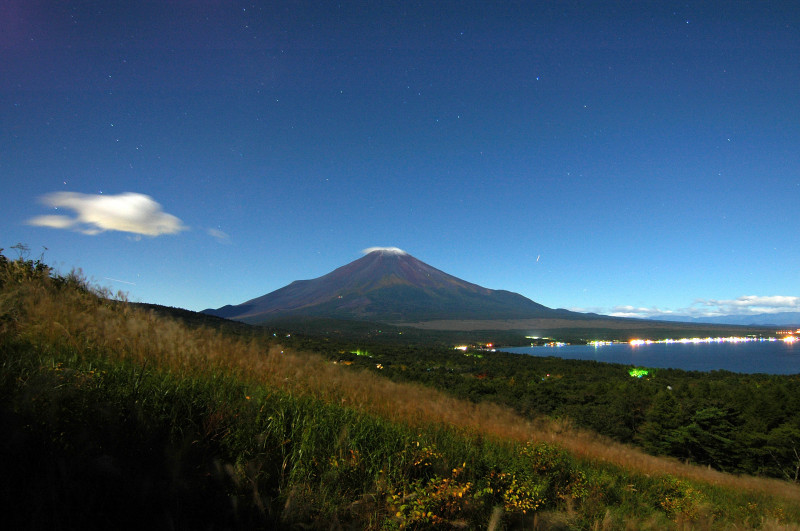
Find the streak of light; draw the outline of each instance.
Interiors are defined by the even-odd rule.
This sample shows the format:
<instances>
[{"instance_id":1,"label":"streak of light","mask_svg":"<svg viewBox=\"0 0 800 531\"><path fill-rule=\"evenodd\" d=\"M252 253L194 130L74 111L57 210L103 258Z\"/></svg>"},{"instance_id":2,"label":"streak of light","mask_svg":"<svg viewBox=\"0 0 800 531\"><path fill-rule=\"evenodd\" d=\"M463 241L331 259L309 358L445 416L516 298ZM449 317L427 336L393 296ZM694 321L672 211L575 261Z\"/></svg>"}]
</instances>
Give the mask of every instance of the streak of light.
<instances>
[{"instance_id":1,"label":"streak of light","mask_svg":"<svg viewBox=\"0 0 800 531\"><path fill-rule=\"evenodd\" d=\"M136 286L136 283L122 280L117 279L109 277L103 277L104 279L125 284L132 285Z\"/></svg>"}]
</instances>

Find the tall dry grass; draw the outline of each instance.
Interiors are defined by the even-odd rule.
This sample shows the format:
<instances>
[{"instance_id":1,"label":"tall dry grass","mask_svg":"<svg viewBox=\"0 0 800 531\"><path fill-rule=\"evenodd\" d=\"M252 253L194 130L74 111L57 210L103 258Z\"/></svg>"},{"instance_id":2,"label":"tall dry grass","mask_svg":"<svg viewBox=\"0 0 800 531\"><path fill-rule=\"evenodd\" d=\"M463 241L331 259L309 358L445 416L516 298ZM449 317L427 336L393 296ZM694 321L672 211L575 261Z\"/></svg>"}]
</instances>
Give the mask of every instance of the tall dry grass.
<instances>
[{"instance_id":1,"label":"tall dry grass","mask_svg":"<svg viewBox=\"0 0 800 531\"><path fill-rule=\"evenodd\" d=\"M87 289L84 280L72 278L75 283L84 286L83 290L61 289L52 281L6 282L0 298L1 333L11 328L25 339L44 348L67 348L79 356L91 353L148 364L180 374L207 374L211 371L223 370L251 384L273 387L299 395L311 395L328 402L420 427L442 424L491 438L556 443L586 461L610 464L648 475L666 474L738 490L758 492L800 503L800 487L778 480L733 475L648 455L632 447L613 442L563 422L544 418L533 421L521 417L509 408L489 403L476 404L453 398L441 392L415 384L393 382L371 372L351 370L312 353L297 352L269 343L263 338L237 339L208 328L193 328L130 305L106 292Z\"/></svg>"}]
</instances>

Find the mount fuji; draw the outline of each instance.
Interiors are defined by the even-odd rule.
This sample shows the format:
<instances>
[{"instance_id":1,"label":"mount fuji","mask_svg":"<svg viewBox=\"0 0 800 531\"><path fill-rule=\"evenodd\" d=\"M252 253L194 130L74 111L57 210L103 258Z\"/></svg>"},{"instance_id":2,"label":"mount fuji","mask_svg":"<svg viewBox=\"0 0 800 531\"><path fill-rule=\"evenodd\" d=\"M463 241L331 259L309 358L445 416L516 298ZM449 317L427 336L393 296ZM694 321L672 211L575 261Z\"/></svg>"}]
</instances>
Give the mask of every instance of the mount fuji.
<instances>
[{"instance_id":1,"label":"mount fuji","mask_svg":"<svg viewBox=\"0 0 800 531\"><path fill-rule=\"evenodd\" d=\"M591 319L599 316L549 308L511 291L488 289L453 276L431 266L395 247L377 247L364 250L364 256L315 279L295 281L272 292L236 305L227 305L217 309L206 309L203 313L254 324L260 324L277 318L294 317L320 317L393 323L444 320L471 320L480 321L522 319Z\"/></svg>"}]
</instances>

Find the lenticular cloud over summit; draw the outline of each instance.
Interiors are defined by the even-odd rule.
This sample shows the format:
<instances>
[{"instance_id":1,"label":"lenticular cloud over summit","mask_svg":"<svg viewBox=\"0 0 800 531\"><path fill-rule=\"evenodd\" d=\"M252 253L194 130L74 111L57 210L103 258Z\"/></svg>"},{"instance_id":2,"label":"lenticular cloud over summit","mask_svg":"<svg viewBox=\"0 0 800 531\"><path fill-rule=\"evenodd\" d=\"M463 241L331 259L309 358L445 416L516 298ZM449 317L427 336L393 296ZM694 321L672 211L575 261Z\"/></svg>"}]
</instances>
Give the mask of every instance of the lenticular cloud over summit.
<instances>
[{"instance_id":1,"label":"lenticular cloud over summit","mask_svg":"<svg viewBox=\"0 0 800 531\"><path fill-rule=\"evenodd\" d=\"M375 247L371 247L361 250L364 255L374 252L380 252L389 254L393 254L404 255L408 254L407 252L399 248L395 247L381 247L377 246Z\"/></svg>"}]
</instances>

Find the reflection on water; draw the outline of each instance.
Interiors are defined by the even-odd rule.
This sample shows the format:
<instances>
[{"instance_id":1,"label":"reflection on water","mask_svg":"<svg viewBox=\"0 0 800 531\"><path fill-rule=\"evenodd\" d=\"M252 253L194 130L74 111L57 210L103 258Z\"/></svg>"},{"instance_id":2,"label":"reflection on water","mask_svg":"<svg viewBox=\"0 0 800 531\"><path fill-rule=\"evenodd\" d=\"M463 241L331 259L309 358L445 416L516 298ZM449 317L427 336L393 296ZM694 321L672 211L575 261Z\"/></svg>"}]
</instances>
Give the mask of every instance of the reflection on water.
<instances>
[{"instance_id":1,"label":"reflection on water","mask_svg":"<svg viewBox=\"0 0 800 531\"><path fill-rule=\"evenodd\" d=\"M567 359L577 359L649 367L705 371L722 370L744 373L800 374L800 342L779 340L743 340L735 341L728 337L726 341L713 339L673 340L660 342L646 341L631 343L618 343L598 342L588 345L565 345L557 347L538 346L534 347L511 347L501 349L508 352L538 356L554 356Z\"/></svg>"}]
</instances>

